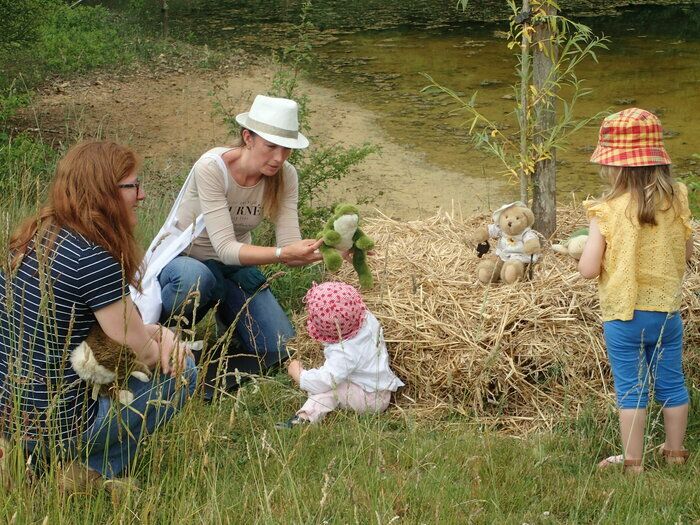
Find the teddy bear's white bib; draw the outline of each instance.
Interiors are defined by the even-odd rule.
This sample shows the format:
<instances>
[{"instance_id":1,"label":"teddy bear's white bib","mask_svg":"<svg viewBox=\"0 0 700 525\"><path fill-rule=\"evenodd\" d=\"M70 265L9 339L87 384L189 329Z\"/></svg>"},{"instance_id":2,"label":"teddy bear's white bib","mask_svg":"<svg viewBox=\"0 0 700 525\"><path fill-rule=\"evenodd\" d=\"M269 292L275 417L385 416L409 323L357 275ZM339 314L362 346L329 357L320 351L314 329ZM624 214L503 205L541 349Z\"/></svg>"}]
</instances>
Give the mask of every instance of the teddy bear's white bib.
<instances>
[{"instance_id":1,"label":"teddy bear's white bib","mask_svg":"<svg viewBox=\"0 0 700 525\"><path fill-rule=\"evenodd\" d=\"M526 263L534 262L538 260L538 254L531 255L524 253L524 246L527 241L531 239L537 239L537 233L529 227L524 230L521 234L513 236L507 234L501 228L494 224L488 225L490 238L497 238L498 240L495 252L503 261L517 260Z\"/></svg>"}]
</instances>

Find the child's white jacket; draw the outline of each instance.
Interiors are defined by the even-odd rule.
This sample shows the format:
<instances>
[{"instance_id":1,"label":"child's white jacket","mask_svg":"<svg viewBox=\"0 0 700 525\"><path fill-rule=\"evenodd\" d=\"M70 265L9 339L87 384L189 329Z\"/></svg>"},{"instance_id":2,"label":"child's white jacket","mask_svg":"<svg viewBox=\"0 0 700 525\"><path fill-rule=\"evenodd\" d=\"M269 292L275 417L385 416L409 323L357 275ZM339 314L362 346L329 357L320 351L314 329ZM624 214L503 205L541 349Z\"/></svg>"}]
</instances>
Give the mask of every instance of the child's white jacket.
<instances>
[{"instance_id":1,"label":"child's white jacket","mask_svg":"<svg viewBox=\"0 0 700 525\"><path fill-rule=\"evenodd\" d=\"M395 391L404 384L390 369L388 356L381 326L373 314L367 311L362 325L358 333L352 338L336 343L325 343L324 353L325 361L322 367L303 371L300 376L300 387L311 395L330 391L343 382L349 382L359 386L368 392L385 391Z\"/></svg>"}]
</instances>

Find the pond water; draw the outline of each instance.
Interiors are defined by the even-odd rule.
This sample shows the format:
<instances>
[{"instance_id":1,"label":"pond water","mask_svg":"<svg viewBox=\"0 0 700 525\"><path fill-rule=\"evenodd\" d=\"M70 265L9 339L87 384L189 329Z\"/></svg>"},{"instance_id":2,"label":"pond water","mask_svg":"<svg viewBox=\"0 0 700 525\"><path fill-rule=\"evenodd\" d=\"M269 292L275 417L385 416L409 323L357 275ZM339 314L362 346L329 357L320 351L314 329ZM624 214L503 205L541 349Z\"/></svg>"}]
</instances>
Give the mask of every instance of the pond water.
<instances>
[{"instance_id":1,"label":"pond water","mask_svg":"<svg viewBox=\"0 0 700 525\"><path fill-rule=\"evenodd\" d=\"M478 14L476 2L471 2L467 14L455 10L455 0L341 2L330 0L313 5L312 19L319 31L313 34L318 60L313 70L313 79L333 88L345 99L377 112L382 127L394 140L424 153L430 163L474 177L503 177L501 163L473 147L467 135L468 114L454 114L455 105L420 92L428 82L420 73L428 73L440 83L468 97L477 90L478 109L509 133L516 133L512 84L516 83L516 57L497 32L507 29L507 22L468 22ZM700 154L700 121L696 113L700 107L700 4L611 8L619 2L598 2L598 16L585 16L584 7L596 4L572 1L574 16L591 27L595 34L609 36L608 51L598 51L599 63L589 59L577 68L577 75L593 93L579 101L574 114L582 118L602 111L613 112L633 105L649 109L660 115L666 131L666 145L680 173L696 170L696 154ZM262 52L287 44L293 24L299 20L299 1L270 1L246 2L205 0L189 3L186 11L173 11L173 26L212 46L238 45ZM588 159L597 139L598 120L578 132L564 149L557 151L557 185L560 198L573 194L579 197L600 191L600 181ZM490 18L504 15L502 2L485 2ZM511 194L518 195L514 185Z\"/></svg>"},{"instance_id":2,"label":"pond water","mask_svg":"<svg viewBox=\"0 0 700 525\"><path fill-rule=\"evenodd\" d=\"M319 77L346 95L348 100L358 101L382 115L382 126L398 140L424 152L433 163L474 176L491 176L503 171L500 162L474 149L467 136L470 120L466 112L455 113L456 105L419 93L427 81L419 72L427 73L439 83L464 94L466 100L476 91L478 109L508 132L517 133L512 86L516 81L516 58L506 47L505 41L493 35L497 25L471 25L430 30L397 29L349 34L323 46L324 67L318 70ZM650 13L648 9L626 11L613 20L591 19L585 21L596 33L610 35L609 50L598 52L599 63L589 59L577 68L577 75L593 93L579 100L575 114L579 117L591 116L600 111L614 112L633 105L646 108L660 115L665 128L667 147L680 172L692 170L695 160L692 155L700 153L700 120L693 110L700 107L700 31L688 34L679 31L685 24L674 23L674 18L666 18L664 28L659 25L659 18L637 16L642 11ZM558 152L557 185L560 195L597 193L601 187L595 168L587 162L597 138L598 120L575 134L565 149ZM698 17L698 8L675 11L679 17L690 15Z\"/></svg>"}]
</instances>

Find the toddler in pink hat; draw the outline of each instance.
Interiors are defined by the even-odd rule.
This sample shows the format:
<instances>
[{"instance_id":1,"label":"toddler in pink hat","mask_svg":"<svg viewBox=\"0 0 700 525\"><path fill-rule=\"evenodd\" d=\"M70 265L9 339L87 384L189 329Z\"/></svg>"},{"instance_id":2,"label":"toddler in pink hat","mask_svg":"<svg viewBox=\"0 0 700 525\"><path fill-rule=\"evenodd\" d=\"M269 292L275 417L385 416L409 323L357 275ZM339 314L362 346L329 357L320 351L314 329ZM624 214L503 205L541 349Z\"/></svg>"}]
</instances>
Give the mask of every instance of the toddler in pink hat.
<instances>
[{"instance_id":1,"label":"toddler in pink hat","mask_svg":"<svg viewBox=\"0 0 700 525\"><path fill-rule=\"evenodd\" d=\"M390 369L388 355L381 327L377 319L366 307L359 293L353 286L340 282L326 282L312 287L306 295L305 300L308 315L307 328L310 336L324 345L325 362L320 368L304 370L299 360L290 360L287 372L301 388L309 394L308 400L292 418L286 422L278 424L278 428L289 428L301 423L316 422L339 406L359 412L382 412L388 407L391 394L404 384Z\"/></svg>"}]
</instances>

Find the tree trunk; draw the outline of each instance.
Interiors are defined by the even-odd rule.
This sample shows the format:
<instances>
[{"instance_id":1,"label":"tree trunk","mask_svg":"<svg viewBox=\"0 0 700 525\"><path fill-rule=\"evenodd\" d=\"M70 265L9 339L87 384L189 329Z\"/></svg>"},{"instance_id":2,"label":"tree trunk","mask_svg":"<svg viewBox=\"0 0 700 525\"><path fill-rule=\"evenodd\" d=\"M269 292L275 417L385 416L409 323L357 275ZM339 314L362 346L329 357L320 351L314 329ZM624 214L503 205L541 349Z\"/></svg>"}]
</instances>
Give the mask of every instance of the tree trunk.
<instances>
[{"instance_id":1,"label":"tree trunk","mask_svg":"<svg viewBox=\"0 0 700 525\"><path fill-rule=\"evenodd\" d=\"M168 4L167 0L161 0L161 7L163 26L162 24L163 33L163 37L168 37Z\"/></svg>"},{"instance_id":2,"label":"tree trunk","mask_svg":"<svg viewBox=\"0 0 700 525\"><path fill-rule=\"evenodd\" d=\"M521 69L520 113L519 117L520 125L520 159L521 163L520 172L520 200L527 205L528 197L529 175L527 168L528 152L527 138L528 132L528 97L530 77L530 63L529 36L528 31L529 27L529 23L525 20L522 27L521 52ZM526 16L530 9L529 0L523 0L521 13Z\"/></svg>"},{"instance_id":3,"label":"tree trunk","mask_svg":"<svg viewBox=\"0 0 700 525\"><path fill-rule=\"evenodd\" d=\"M548 237L552 235L556 228L556 152L553 148L550 152L551 158L536 163L533 178L533 210L535 217L534 229ZM557 59L558 50L555 41L555 36L551 28L547 23L539 23L535 28L532 47L533 51L533 83L538 94L545 90L553 91L555 87L551 81L554 76L553 69ZM534 140L535 144L542 144L546 136L550 133L556 122L555 98L551 96L538 96L534 107L535 117L535 133ZM556 9L548 4L544 9L548 15L556 15Z\"/></svg>"}]
</instances>

